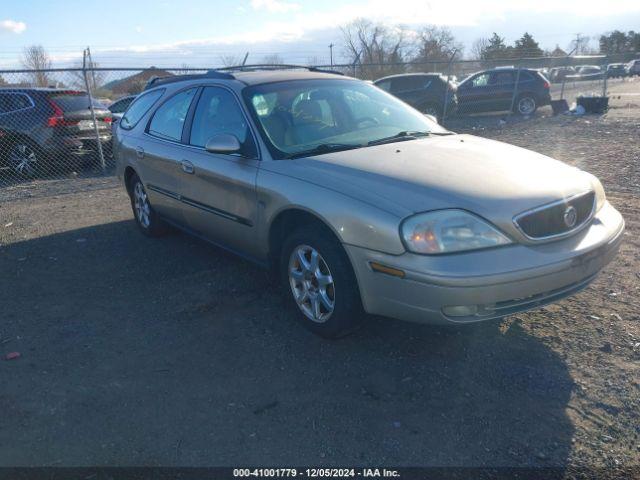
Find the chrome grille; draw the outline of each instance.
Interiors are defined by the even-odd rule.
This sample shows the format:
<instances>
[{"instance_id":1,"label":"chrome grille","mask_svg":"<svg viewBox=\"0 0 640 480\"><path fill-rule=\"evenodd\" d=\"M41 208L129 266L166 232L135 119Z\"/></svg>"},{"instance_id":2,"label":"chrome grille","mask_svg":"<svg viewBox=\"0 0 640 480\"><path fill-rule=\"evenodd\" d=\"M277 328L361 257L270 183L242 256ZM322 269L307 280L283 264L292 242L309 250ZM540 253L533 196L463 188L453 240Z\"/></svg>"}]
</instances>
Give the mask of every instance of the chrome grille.
<instances>
[{"instance_id":1,"label":"chrome grille","mask_svg":"<svg viewBox=\"0 0 640 480\"><path fill-rule=\"evenodd\" d=\"M514 221L517 226L528 238L537 240L551 238L565 235L580 228L590 219L594 209L595 196L594 192L590 191L525 212L515 217Z\"/></svg>"}]
</instances>

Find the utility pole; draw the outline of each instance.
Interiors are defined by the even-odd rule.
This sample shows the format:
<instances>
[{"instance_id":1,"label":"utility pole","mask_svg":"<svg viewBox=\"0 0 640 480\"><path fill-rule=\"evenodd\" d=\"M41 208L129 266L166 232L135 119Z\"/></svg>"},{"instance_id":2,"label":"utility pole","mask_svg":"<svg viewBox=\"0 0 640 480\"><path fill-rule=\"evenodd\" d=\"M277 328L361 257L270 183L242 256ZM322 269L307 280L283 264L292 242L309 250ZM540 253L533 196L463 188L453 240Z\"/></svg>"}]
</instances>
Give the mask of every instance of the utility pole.
<instances>
[{"instance_id":1,"label":"utility pole","mask_svg":"<svg viewBox=\"0 0 640 480\"><path fill-rule=\"evenodd\" d=\"M575 45L573 49L569 54L569 56L575 53L575 54L579 54L580 53L578 50L580 45L581 33L576 33Z\"/></svg>"},{"instance_id":2,"label":"utility pole","mask_svg":"<svg viewBox=\"0 0 640 480\"><path fill-rule=\"evenodd\" d=\"M330 64L332 68L333 66L333 50L334 44L332 43L328 46L330 50Z\"/></svg>"},{"instance_id":3,"label":"utility pole","mask_svg":"<svg viewBox=\"0 0 640 480\"><path fill-rule=\"evenodd\" d=\"M87 72L88 69L91 69L94 82L93 88L96 88L95 81L93 61L90 55L90 50L88 46L83 52L83 62L82 71L89 102L89 106L99 157L101 166L103 171L106 169L106 165L102 146L102 142L98 128L96 115L95 115L93 95Z\"/></svg>"}]
</instances>

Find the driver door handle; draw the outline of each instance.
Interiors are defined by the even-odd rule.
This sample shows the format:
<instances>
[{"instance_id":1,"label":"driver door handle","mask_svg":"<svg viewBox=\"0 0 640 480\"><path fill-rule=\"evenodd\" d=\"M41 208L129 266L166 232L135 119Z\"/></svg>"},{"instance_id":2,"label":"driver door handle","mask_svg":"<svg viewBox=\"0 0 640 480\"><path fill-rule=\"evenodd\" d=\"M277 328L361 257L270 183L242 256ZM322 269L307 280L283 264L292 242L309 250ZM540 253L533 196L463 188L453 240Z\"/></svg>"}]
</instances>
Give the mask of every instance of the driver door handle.
<instances>
[{"instance_id":1,"label":"driver door handle","mask_svg":"<svg viewBox=\"0 0 640 480\"><path fill-rule=\"evenodd\" d=\"M190 161L186 160L182 160L180 163L182 169L185 173L190 174L194 174L195 171L194 166Z\"/></svg>"}]
</instances>

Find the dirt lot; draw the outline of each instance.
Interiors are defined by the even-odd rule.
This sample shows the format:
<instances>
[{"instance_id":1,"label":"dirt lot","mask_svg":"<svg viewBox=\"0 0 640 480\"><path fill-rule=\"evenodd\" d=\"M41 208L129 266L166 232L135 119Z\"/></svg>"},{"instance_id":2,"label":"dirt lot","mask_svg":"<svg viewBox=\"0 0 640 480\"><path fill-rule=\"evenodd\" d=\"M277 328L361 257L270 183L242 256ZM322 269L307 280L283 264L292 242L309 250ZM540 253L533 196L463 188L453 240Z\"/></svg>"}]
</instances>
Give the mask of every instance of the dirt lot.
<instances>
[{"instance_id":1,"label":"dirt lot","mask_svg":"<svg viewBox=\"0 0 640 480\"><path fill-rule=\"evenodd\" d=\"M0 362L0 465L360 465L561 466L569 472L584 465L603 475L617 467L640 467L640 190L640 117L636 105L626 101L603 117L551 117L545 108L534 119L511 121L501 128L497 117L479 118L457 128L531 148L593 172L603 180L611 202L624 214L628 228L619 256L587 290L558 304L503 320L457 329L440 329L373 317L358 333L336 342L324 341L303 330L286 310L270 277L259 268L179 233L154 241L137 233L124 191L110 178L79 179L36 187L24 186L0 204L0 353L21 352L20 359Z\"/></svg>"}]
</instances>

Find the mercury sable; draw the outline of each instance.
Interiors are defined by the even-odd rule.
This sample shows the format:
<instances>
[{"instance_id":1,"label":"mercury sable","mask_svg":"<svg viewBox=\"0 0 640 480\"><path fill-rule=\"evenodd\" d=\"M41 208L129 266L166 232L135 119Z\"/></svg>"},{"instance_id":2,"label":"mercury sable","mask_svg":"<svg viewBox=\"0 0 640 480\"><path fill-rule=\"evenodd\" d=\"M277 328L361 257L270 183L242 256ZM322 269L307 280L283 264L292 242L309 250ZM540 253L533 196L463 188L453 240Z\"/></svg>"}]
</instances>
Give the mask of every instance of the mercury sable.
<instances>
[{"instance_id":1,"label":"mercury sable","mask_svg":"<svg viewBox=\"0 0 640 480\"><path fill-rule=\"evenodd\" d=\"M463 323L494 319L556 301L583 289L616 254L624 228L623 218L607 200L601 183L592 175L546 156L500 142L450 132L417 111L369 83L316 70L249 71L243 70L171 77L155 81L130 106L115 129L116 169L129 195L138 227L145 235L160 236L170 224L271 268L282 282L288 300L306 326L320 335L331 337L347 334L370 313L416 322Z\"/></svg>"}]
</instances>

